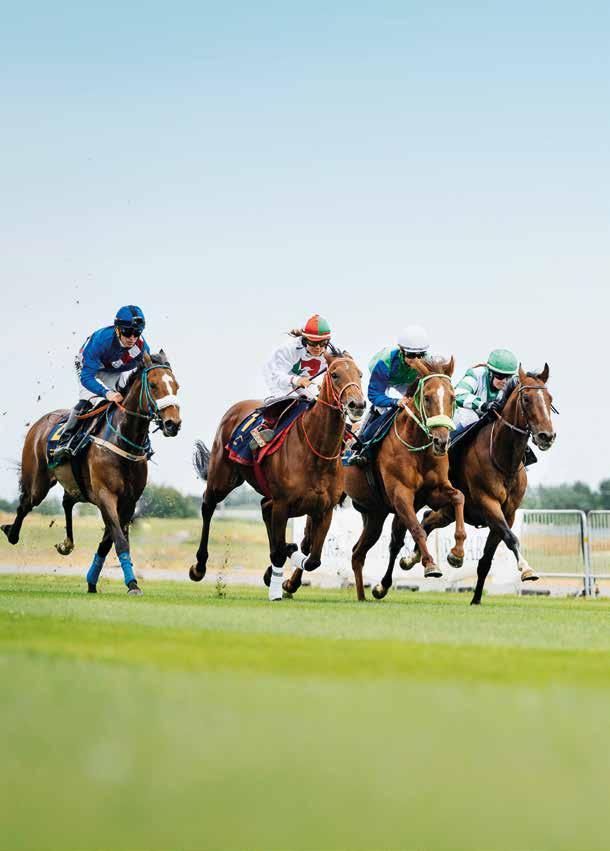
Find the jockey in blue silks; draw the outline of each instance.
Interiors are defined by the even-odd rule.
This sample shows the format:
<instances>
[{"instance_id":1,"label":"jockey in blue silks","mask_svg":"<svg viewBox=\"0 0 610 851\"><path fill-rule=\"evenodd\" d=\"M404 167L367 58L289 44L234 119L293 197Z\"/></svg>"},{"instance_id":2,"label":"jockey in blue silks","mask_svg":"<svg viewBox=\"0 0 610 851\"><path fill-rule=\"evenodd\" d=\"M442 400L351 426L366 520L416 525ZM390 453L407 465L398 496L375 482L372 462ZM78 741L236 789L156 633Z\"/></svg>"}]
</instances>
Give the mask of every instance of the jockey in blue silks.
<instances>
[{"instance_id":1,"label":"jockey in blue silks","mask_svg":"<svg viewBox=\"0 0 610 851\"><path fill-rule=\"evenodd\" d=\"M79 351L75 361L79 384L79 400L72 410L62 433L61 444L54 452L54 460L70 455L70 441L78 425L78 418L91 408L104 400L120 404L123 400L120 390L129 375L141 362L145 353L151 352L142 335L145 325L145 318L142 309L134 305L128 305L120 308L116 315L113 325L99 329L89 336Z\"/></svg>"},{"instance_id":2,"label":"jockey in blue silks","mask_svg":"<svg viewBox=\"0 0 610 851\"><path fill-rule=\"evenodd\" d=\"M422 326L410 325L400 334L395 347L387 347L376 354L371 360L369 367L371 373L368 388L368 398L371 403L371 407L358 436L360 447L344 454L344 464L349 465L364 466L368 461L368 446L384 423L419 378L419 373L405 362L407 358L424 358L428 353L430 346L428 334Z\"/></svg>"}]
</instances>

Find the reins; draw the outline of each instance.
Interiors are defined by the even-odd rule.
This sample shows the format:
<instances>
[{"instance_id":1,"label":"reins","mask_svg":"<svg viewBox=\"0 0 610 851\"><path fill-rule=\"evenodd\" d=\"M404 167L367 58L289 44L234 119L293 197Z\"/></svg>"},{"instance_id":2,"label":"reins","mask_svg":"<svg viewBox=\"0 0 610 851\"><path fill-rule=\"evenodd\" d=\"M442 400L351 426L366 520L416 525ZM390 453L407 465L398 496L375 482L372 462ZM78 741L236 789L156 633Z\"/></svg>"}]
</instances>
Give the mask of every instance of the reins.
<instances>
[{"instance_id":1,"label":"reins","mask_svg":"<svg viewBox=\"0 0 610 851\"><path fill-rule=\"evenodd\" d=\"M526 437L526 443L532 433L528 417L522 399L522 394L528 390L543 392L548 390L546 385L540 386L519 384L516 390L518 402L518 411L524 418L527 426L523 428L506 420L498 411L494 410L496 419L492 424L489 447L490 459L497 470L504 475L512 478L523 465L522 460L513 471L508 471L504 470L494 457L493 451L493 447L495 427L498 421L500 421L511 430L520 434ZM556 413L559 413L551 402L551 410Z\"/></svg>"}]
</instances>

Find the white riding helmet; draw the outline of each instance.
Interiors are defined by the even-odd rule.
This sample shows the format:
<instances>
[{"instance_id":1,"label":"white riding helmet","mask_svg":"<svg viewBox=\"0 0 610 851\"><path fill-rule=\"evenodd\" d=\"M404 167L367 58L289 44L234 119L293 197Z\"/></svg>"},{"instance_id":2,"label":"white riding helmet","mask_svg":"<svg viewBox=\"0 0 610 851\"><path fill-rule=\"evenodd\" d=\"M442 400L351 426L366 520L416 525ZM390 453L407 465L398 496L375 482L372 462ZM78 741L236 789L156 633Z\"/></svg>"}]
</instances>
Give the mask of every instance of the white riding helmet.
<instances>
[{"instance_id":1,"label":"white riding helmet","mask_svg":"<svg viewBox=\"0 0 610 851\"><path fill-rule=\"evenodd\" d=\"M427 352L430 346L428 335L426 331L422 326L414 325L408 325L398 337L398 345L407 355L412 354L419 354Z\"/></svg>"}]
</instances>

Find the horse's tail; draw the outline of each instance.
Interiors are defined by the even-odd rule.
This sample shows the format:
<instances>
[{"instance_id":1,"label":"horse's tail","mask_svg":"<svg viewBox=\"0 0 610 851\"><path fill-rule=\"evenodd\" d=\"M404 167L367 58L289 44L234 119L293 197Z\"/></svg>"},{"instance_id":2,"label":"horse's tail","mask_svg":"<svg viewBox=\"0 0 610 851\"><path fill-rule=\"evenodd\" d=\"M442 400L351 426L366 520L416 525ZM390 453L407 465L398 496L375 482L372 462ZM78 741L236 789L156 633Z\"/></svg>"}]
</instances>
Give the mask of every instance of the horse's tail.
<instances>
[{"instance_id":1,"label":"horse's tail","mask_svg":"<svg viewBox=\"0 0 610 851\"><path fill-rule=\"evenodd\" d=\"M210 456L210 452L202 440L197 440L195 443L193 453L193 464L198 476L203 480L207 482Z\"/></svg>"},{"instance_id":2,"label":"horse's tail","mask_svg":"<svg viewBox=\"0 0 610 851\"><path fill-rule=\"evenodd\" d=\"M347 497L347 493L344 491L341 496L338 503L338 506L341 507L343 506L345 501Z\"/></svg>"}]
</instances>

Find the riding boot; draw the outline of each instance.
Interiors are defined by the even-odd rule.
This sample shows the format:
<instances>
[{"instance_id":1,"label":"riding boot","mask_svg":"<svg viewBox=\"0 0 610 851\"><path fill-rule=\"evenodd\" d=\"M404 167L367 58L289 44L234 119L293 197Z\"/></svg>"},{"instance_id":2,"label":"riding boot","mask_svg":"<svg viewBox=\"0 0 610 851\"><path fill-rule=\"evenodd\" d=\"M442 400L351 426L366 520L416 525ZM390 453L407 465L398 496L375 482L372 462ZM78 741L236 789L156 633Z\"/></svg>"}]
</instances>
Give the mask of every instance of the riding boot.
<instances>
[{"instance_id":1,"label":"riding boot","mask_svg":"<svg viewBox=\"0 0 610 851\"><path fill-rule=\"evenodd\" d=\"M524 466L528 467L538 462L538 460L535 454L529 445L526 446L524 461Z\"/></svg>"},{"instance_id":2,"label":"riding boot","mask_svg":"<svg viewBox=\"0 0 610 851\"><path fill-rule=\"evenodd\" d=\"M54 450L53 457L54 461L69 457L72 453L71 442L79 426L79 418L84 412L90 408L90 402L80 399L71 411L68 419L62 431L59 446Z\"/></svg>"}]
</instances>

